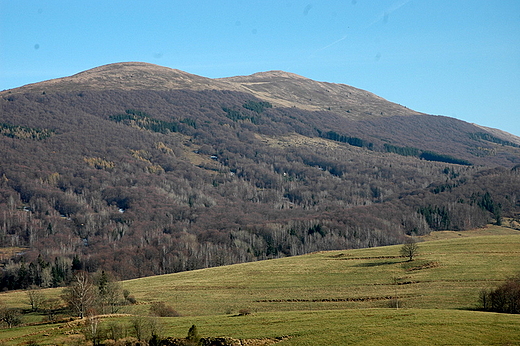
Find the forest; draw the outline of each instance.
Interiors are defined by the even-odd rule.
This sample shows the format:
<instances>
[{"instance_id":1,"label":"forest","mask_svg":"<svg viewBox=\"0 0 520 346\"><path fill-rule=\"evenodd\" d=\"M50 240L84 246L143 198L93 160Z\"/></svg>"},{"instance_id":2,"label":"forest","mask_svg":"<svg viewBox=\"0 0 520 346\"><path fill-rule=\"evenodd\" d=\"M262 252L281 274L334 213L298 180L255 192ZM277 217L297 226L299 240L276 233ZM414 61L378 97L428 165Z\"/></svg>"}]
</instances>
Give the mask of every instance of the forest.
<instances>
[{"instance_id":1,"label":"forest","mask_svg":"<svg viewBox=\"0 0 520 346\"><path fill-rule=\"evenodd\" d=\"M1 258L0 289L8 290L35 286L54 287L66 284L77 269L92 273L103 269L121 279L126 279L328 250L368 247L402 243L410 235L421 235L440 230L465 230L504 220L520 220L520 147L514 143L483 132L481 128L452 118L432 115L394 116L351 121L337 113L276 106L246 93L223 90L114 90L57 91L47 90L43 93L2 92L0 97L0 245L5 251Z\"/></svg>"}]
</instances>

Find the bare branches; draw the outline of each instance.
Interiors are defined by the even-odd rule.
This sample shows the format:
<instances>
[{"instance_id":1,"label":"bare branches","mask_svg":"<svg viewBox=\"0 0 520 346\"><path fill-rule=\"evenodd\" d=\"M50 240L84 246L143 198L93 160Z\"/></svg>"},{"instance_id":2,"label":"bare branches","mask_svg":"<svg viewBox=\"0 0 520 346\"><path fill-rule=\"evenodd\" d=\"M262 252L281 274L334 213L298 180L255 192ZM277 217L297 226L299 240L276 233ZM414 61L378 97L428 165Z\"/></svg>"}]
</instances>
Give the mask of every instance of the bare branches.
<instances>
[{"instance_id":1,"label":"bare branches","mask_svg":"<svg viewBox=\"0 0 520 346\"><path fill-rule=\"evenodd\" d=\"M88 273L83 271L77 271L75 274L70 285L64 289L61 297L78 317L82 318L86 316L87 311L93 307L96 301L96 291L94 286Z\"/></svg>"},{"instance_id":2,"label":"bare branches","mask_svg":"<svg viewBox=\"0 0 520 346\"><path fill-rule=\"evenodd\" d=\"M419 247L415 239L413 238L409 238L403 246L401 247L400 252L401 256L409 258L408 259L408 261L413 261L415 257L419 254Z\"/></svg>"}]
</instances>

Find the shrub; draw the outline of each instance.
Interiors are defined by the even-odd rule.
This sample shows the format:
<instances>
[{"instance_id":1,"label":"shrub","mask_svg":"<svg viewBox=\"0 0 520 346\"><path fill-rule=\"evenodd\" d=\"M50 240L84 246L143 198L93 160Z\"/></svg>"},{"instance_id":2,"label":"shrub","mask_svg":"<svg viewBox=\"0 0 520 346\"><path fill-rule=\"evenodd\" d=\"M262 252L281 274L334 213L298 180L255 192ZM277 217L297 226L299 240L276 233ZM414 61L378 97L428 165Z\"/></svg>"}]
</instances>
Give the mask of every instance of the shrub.
<instances>
[{"instance_id":1,"label":"shrub","mask_svg":"<svg viewBox=\"0 0 520 346\"><path fill-rule=\"evenodd\" d=\"M133 305L137 303L137 302L136 298L132 295L130 295L130 292L126 289L124 290L123 291L123 296L126 302Z\"/></svg>"},{"instance_id":2,"label":"shrub","mask_svg":"<svg viewBox=\"0 0 520 346\"><path fill-rule=\"evenodd\" d=\"M507 279L506 282L494 290L484 290L480 292L479 303L481 309L488 311L516 314L520 313L520 274L516 275L518 276Z\"/></svg>"},{"instance_id":3,"label":"shrub","mask_svg":"<svg viewBox=\"0 0 520 346\"><path fill-rule=\"evenodd\" d=\"M198 344L200 340L200 338L197 327L194 325L191 326L189 330L186 339L188 342L188 344Z\"/></svg>"},{"instance_id":4,"label":"shrub","mask_svg":"<svg viewBox=\"0 0 520 346\"><path fill-rule=\"evenodd\" d=\"M132 346L143 345L143 343L136 338L134 337L126 337L115 341L117 340L112 340L110 339L103 342L106 346Z\"/></svg>"},{"instance_id":5,"label":"shrub","mask_svg":"<svg viewBox=\"0 0 520 346\"><path fill-rule=\"evenodd\" d=\"M249 315L251 314L251 310L249 309L240 309L239 312L238 312L240 316L244 316Z\"/></svg>"},{"instance_id":6,"label":"shrub","mask_svg":"<svg viewBox=\"0 0 520 346\"><path fill-rule=\"evenodd\" d=\"M164 302L153 302L150 308L150 313L156 316L161 317L179 317L180 315L179 313L170 306L165 304Z\"/></svg>"}]
</instances>

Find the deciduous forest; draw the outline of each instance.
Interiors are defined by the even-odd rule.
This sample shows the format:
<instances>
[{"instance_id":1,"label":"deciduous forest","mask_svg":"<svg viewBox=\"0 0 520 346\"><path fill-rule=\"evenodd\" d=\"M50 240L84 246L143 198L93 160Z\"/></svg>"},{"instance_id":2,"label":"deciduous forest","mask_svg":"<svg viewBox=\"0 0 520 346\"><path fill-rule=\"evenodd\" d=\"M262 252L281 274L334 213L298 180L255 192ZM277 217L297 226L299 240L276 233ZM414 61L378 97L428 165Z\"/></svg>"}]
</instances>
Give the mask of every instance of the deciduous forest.
<instances>
[{"instance_id":1,"label":"deciduous forest","mask_svg":"<svg viewBox=\"0 0 520 346\"><path fill-rule=\"evenodd\" d=\"M69 282L75 269L93 272L104 270L124 279L335 249L357 248L402 243L408 235L420 235L439 230L464 230L506 220L520 220L520 145L453 118L421 114L349 119L334 111L301 109L273 104L248 93L224 90L48 90L38 92L5 91L0 94L0 245L4 248L0 288L7 290L32 286L53 287Z\"/></svg>"}]
</instances>

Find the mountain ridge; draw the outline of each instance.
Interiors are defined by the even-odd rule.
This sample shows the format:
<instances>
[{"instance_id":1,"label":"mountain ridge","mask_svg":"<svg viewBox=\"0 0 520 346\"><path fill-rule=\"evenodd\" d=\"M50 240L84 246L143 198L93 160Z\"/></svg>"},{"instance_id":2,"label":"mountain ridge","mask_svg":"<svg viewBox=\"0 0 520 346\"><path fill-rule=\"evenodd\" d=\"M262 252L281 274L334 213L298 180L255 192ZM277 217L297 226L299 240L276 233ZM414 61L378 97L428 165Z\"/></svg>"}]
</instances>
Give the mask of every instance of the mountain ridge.
<instances>
[{"instance_id":1,"label":"mountain ridge","mask_svg":"<svg viewBox=\"0 0 520 346\"><path fill-rule=\"evenodd\" d=\"M122 62L103 65L79 72L73 75L25 85L17 88L1 91L0 95L15 93L36 92L40 93L81 91L88 90L144 90L227 90L237 92L244 92L269 102L278 107L293 107L313 111L330 111L348 119L356 120L395 116L409 116L425 114L387 100L371 92L343 84L316 81L290 72L276 70L254 73L250 75L219 78L207 78L180 70L144 62ZM487 128L476 124L475 125L505 140L520 144L520 138L503 130ZM385 108L384 112L379 110Z\"/></svg>"},{"instance_id":2,"label":"mountain ridge","mask_svg":"<svg viewBox=\"0 0 520 346\"><path fill-rule=\"evenodd\" d=\"M98 90L138 90L142 89L163 90L182 89L186 88L195 90L212 89L221 90L224 86L220 82L207 78L195 75L179 70L148 63L138 62L125 62L123 63L114 63L100 66L77 73L71 76L53 79L37 83L30 84L17 88L4 91L1 93L26 92L44 92ZM225 85L226 89L231 86Z\"/></svg>"},{"instance_id":3,"label":"mountain ridge","mask_svg":"<svg viewBox=\"0 0 520 346\"><path fill-rule=\"evenodd\" d=\"M386 100L372 93L343 84L319 82L291 73L283 71L274 71L260 72L247 76L241 76L211 79L192 74L179 70L152 64L139 62L125 62L104 65L80 72L70 76L31 84L1 92L0 94L26 92L65 92L91 90L177 90L183 89L194 90L226 90L249 93L257 97L270 102L279 107L295 107L308 110L320 111L333 111L346 118L353 119L373 118L382 116L423 114ZM380 108L387 108L387 114L382 114L376 110Z\"/></svg>"},{"instance_id":4,"label":"mountain ridge","mask_svg":"<svg viewBox=\"0 0 520 346\"><path fill-rule=\"evenodd\" d=\"M41 257L50 264L77 259L85 271L107 270L129 278L308 253L313 251L367 247L400 243L408 236L446 229L461 231L491 222L500 223L520 219L520 145L498 133L453 118L415 113L365 91L342 85L319 82L285 72L274 71L215 80L151 64L127 63L103 66L64 78L0 92L0 225L0 245L24 247L23 255L14 255L12 269ZM28 280L13 280L9 270L0 281L0 289L21 288ZM60 285L67 277L56 277L39 285Z\"/></svg>"},{"instance_id":5,"label":"mountain ridge","mask_svg":"<svg viewBox=\"0 0 520 346\"><path fill-rule=\"evenodd\" d=\"M230 81L243 87L258 97L286 107L294 107L317 111L332 111L346 118L353 119L373 118L394 115L415 115L420 113L386 100L370 92L344 84L340 84L316 81L294 74L282 71L269 71L257 73L247 76L230 77L218 79L224 81ZM384 107L387 111L386 115L376 110Z\"/></svg>"}]
</instances>

